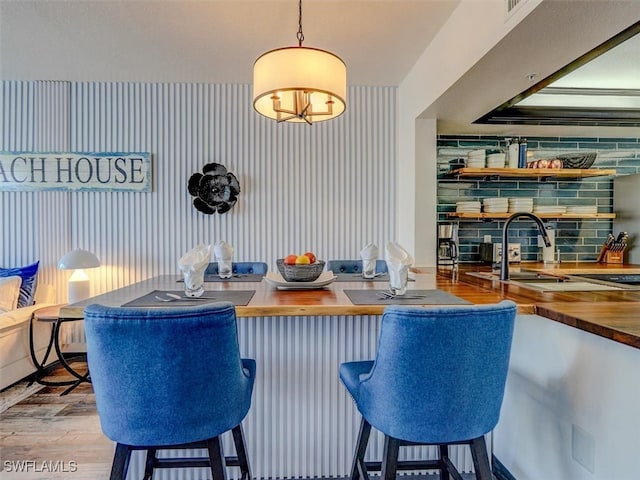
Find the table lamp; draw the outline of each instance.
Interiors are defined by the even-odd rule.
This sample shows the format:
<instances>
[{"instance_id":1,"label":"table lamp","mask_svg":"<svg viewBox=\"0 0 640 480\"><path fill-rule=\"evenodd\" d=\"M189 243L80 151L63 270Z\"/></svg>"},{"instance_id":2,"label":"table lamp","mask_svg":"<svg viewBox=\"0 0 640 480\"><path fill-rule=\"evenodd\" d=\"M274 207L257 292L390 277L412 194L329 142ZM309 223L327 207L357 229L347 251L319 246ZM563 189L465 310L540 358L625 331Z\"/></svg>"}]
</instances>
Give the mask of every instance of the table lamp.
<instances>
[{"instance_id":1,"label":"table lamp","mask_svg":"<svg viewBox=\"0 0 640 480\"><path fill-rule=\"evenodd\" d=\"M94 254L88 251L80 249L76 249L64 255L58 262L58 268L62 270L74 270L69 280L68 289L68 303L75 303L90 297L90 281L83 269L90 268L95 268L100 266L100 261Z\"/></svg>"}]
</instances>

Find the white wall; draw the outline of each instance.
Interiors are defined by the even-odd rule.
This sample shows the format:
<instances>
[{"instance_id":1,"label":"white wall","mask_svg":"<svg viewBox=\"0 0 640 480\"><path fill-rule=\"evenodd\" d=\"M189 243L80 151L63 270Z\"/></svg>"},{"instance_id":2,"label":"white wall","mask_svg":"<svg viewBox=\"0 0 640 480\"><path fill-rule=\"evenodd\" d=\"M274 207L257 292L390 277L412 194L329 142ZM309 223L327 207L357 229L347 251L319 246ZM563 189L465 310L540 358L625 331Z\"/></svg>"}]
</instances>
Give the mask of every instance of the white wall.
<instances>
[{"instance_id":1,"label":"white wall","mask_svg":"<svg viewBox=\"0 0 640 480\"><path fill-rule=\"evenodd\" d=\"M0 266L16 266L39 260L43 263L41 280L55 285L58 301L66 301L66 273L55 270L57 260L71 248L84 248L96 253L104 266L89 272L94 295L162 273L177 273L177 258L198 243L226 240L235 247L235 260L263 260L275 268L275 259L293 253L314 250L320 259L357 258L360 248L371 240L382 247L396 236L396 152L397 148L396 89L391 87L350 87L347 111L341 118L311 126L279 124L256 115L251 106L251 86L243 85L45 82L3 82L0 98L0 151L147 151L152 153L153 191L149 193L47 192L0 192L0 212L3 228L0 250ZM228 214L208 216L194 210L186 187L189 176L210 162L222 163L239 178L242 190L237 204Z\"/></svg>"},{"instance_id":2,"label":"white wall","mask_svg":"<svg viewBox=\"0 0 640 480\"><path fill-rule=\"evenodd\" d=\"M517 480L634 480L640 476L637 459L640 442L640 412L637 405L640 394L640 350L534 315L521 315L516 321L509 373L500 420L494 432L494 454Z\"/></svg>"},{"instance_id":3,"label":"white wall","mask_svg":"<svg viewBox=\"0 0 640 480\"><path fill-rule=\"evenodd\" d=\"M435 144L436 129L425 129L424 119L436 123L438 118L421 118L422 114L511 30L540 4L542 0L530 0L523 2L511 14L507 14L504 0L475 0L461 2L445 25L423 53L398 89L398 219L398 233L400 241L418 254L415 262L420 265L436 265L436 237L428 227L437 225L436 206L437 179L435 174L436 148L424 148L426 141ZM417 138L424 135L434 135L431 140Z\"/></svg>"}]
</instances>

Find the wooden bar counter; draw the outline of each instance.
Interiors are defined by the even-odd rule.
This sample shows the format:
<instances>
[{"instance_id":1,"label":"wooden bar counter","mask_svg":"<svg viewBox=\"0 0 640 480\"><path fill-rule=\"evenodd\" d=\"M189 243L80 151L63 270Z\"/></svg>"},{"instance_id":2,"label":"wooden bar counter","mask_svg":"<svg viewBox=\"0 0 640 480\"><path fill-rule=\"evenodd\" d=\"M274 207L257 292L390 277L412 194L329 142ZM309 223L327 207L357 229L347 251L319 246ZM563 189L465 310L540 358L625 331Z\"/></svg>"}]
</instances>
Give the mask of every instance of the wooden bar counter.
<instances>
[{"instance_id":1,"label":"wooden bar counter","mask_svg":"<svg viewBox=\"0 0 640 480\"><path fill-rule=\"evenodd\" d=\"M264 281L260 282L205 282L205 294L212 292L230 290L255 290L255 294L247 306L236 306L237 317L356 315L382 315L385 304L353 305L343 290L365 289L370 290L384 290L388 288L388 282L383 281L377 282L335 282L324 288L312 290L279 290ZM61 315L66 318L82 318L84 306L94 302L112 306L120 306L154 290L180 290L182 284L177 282L175 275L164 275L121 288L62 308ZM473 303L495 303L505 296L498 292L493 292L460 282L452 282L437 275L434 268L428 272L413 274L407 289L439 289L460 297ZM522 313L534 311L530 306L524 306Z\"/></svg>"},{"instance_id":2,"label":"wooden bar counter","mask_svg":"<svg viewBox=\"0 0 640 480\"><path fill-rule=\"evenodd\" d=\"M440 289L475 304L495 303L505 299L517 302L519 314L533 313L640 349L640 291L537 292L530 289L471 276L469 272L490 271L488 266L463 263L455 272L448 268L421 268L412 274L414 281L409 283L409 289ZM381 315L385 305L353 305L343 291L350 289L383 289L387 287L386 282L336 282L319 290L278 290L264 282L206 282L206 291L234 290L256 290L255 294L248 305L236 307L238 317L297 316L365 315ZM65 318L82 318L83 307L90 303L102 303L106 305L119 306L153 290L178 290L180 285L175 275L165 275L122 288L61 309L61 316ZM522 269L559 274L598 273L640 273L640 266L585 263L546 265L539 263L525 263L511 267L513 272Z\"/></svg>"},{"instance_id":3,"label":"wooden bar counter","mask_svg":"<svg viewBox=\"0 0 640 480\"><path fill-rule=\"evenodd\" d=\"M490 271L490 267L470 264L460 266L457 273L450 282L459 287L464 286L468 288L474 287L516 302L519 308L519 313L535 313L541 316L635 348L640 348L640 290L614 291L541 292L511 284L488 280L472 276L467 273L481 271ZM518 266L512 266L511 271L524 270L563 275L599 273L640 273L640 265L620 265L589 263L570 263L551 265L545 265L541 263L524 263ZM438 274L439 280L438 284L447 283L452 276L451 270L440 268ZM464 298L464 291L459 295Z\"/></svg>"}]
</instances>

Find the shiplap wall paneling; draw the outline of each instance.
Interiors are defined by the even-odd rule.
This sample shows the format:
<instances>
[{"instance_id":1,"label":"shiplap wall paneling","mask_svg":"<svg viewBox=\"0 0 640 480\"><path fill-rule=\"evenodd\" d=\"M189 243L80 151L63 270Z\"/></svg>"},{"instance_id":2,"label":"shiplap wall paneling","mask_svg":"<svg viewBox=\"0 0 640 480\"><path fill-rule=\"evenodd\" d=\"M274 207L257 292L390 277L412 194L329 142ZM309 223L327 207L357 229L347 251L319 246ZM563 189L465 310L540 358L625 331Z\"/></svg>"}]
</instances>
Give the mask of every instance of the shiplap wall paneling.
<instances>
[{"instance_id":1,"label":"shiplap wall paneling","mask_svg":"<svg viewBox=\"0 0 640 480\"><path fill-rule=\"evenodd\" d=\"M395 239L395 90L390 88L352 87L350 109L341 119L311 126L280 124L259 117L252 111L250 85L129 84L79 83L71 86L71 143L73 149L84 151L150 151L153 156L153 191L149 193L78 193L71 198L73 216L72 243L89 245L105 264L96 280L96 291L104 291L161 273L177 273L177 259L198 243L213 243L222 239L233 245L236 260L263 260L275 268L275 259L292 252L316 251L320 258L355 258L363 244L373 240L382 248L387 241ZM239 178L242 190L237 204L228 214L208 216L196 211L186 188L189 177L211 161L223 164Z\"/></svg>"},{"instance_id":2,"label":"shiplap wall paneling","mask_svg":"<svg viewBox=\"0 0 640 480\"><path fill-rule=\"evenodd\" d=\"M66 298L66 281L68 273L57 270L57 259L69 250L70 215L69 208L69 194L65 192L4 192L0 193L0 212L3 231L0 246L0 266L5 267L21 266L40 260L38 281L53 286L54 291ZM69 146L69 83L52 81L29 82L5 81L2 85L2 94L0 98L0 128L1 136L0 151L66 151Z\"/></svg>"}]
</instances>

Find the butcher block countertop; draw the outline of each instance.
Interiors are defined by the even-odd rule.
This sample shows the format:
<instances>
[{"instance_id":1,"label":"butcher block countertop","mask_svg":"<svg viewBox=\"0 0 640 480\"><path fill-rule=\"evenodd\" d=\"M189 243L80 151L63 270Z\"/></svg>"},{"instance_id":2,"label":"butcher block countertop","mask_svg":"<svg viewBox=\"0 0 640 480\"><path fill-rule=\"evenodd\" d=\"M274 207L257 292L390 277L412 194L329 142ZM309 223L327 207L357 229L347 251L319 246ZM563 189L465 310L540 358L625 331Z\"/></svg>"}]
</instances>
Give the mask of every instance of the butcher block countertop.
<instances>
[{"instance_id":1,"label":"butcher block countertop","mask_svg":"<svg viewBox=\"0 0 640 480\"><path fill-rule=\"evenodd\" d=\"M466 284L486 291L492 297L497 295L502 299L509 299L517 302L519 313L534 313L558 322L640 349L640 290L630 291L546 292L541 292L511 284L470 276L467 272L491 271L487 265L463 264L458 267L458 272L454 274L450 267L438 267L438 284L456 286L460 296L465 297L460 287ZM563 263L555 265L545 265L541 263L524 263L519 266L513 265L510 270L516 272L521 269L562 275L600 273L640 273L640 265L619 265L588 263ZM474 297L479 292L474 291Z\"/></svg>"},{"instance_id":2,"label":"butcher block countertop","mask_svg":"<svg viewBox=\"0 0 640 480\"><path fill-rule=\"evenodd\" d=\"M640 349L640 290L617 291L541 292L513 284L468 275L469 272L491 271L488 265L461 264L455 272L449 267L414 268L413 279L408 285L409 289L435 289L443 291L475 304L496 303L505 299L513 300L518 306L518 312L522 314L537 314L555 321ZM364 290L388 289L388 281L373 282L351 281L335 282L324 288L314 290L280 291L263 280L258 282L205 283L205 289L213 295L220 295L220 300L224 300L224 291L239 290L253 290L253 295L248 304L235 306L238 317L362 315L380 315L384 311L385 303L353 304L345 292L351 289ZM178 275L165 275L149 279L61 308L59 317L67 319L83 319L84 307L91 303L118 306L122 305L155 290L170 291L179 289L177 283ZM598 273L640 273L640 266L619 266L591 263L566 263L548 266L536 263L524 263L519 266L512 266L510 271L531 270L559 274Z\"/></svg>"}]
</instances>

